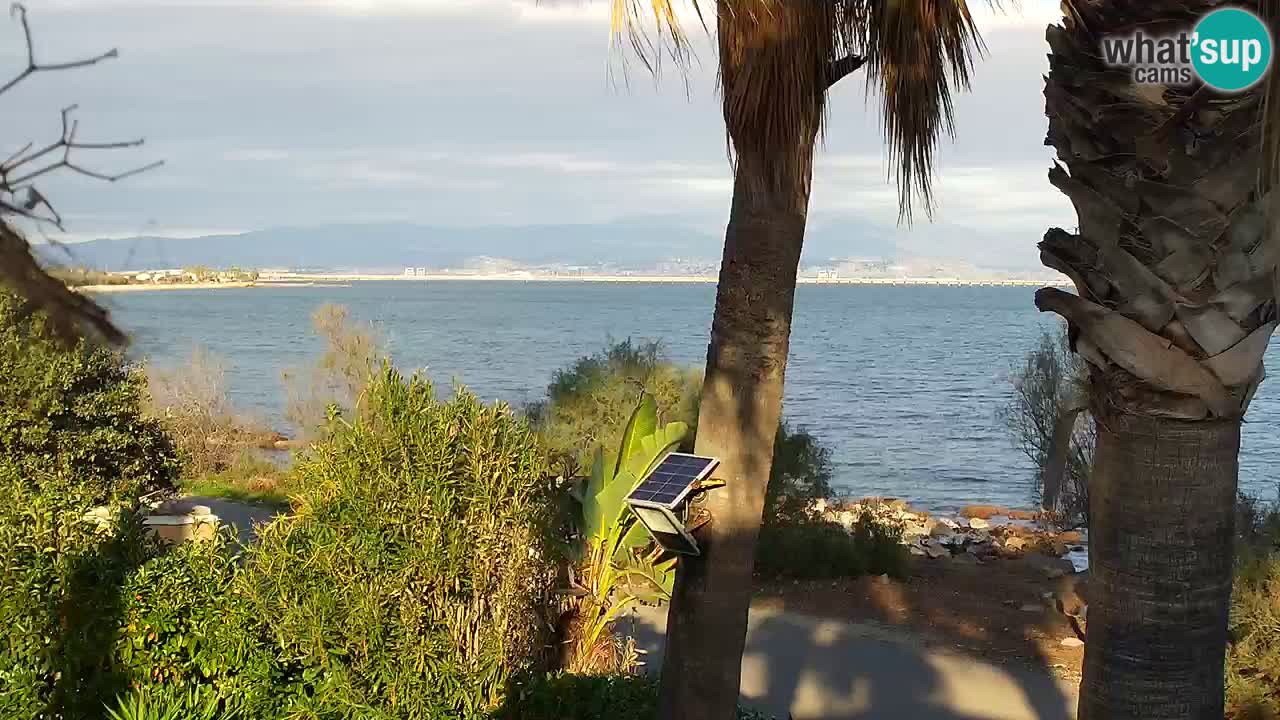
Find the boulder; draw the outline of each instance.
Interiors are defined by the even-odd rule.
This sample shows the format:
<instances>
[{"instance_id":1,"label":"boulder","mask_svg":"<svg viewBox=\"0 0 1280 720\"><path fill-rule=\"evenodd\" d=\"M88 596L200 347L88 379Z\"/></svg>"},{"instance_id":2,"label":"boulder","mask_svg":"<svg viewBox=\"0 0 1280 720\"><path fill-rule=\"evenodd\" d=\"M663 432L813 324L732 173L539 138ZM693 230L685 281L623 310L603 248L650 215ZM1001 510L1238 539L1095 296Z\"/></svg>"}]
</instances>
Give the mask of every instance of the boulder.
<instances>
[{"instance_id":1,"label":"boulder","mask_svg":"<svg viewBox=\"0 0 1280 720\"><path fill-rule=\"evenodd\" d=\"M1007 537L1004 542L1004 549L1013 553L1020 553L1026 549L1028 542L1024 537L1015 535L1016 536Z\"/></svg>"},{"instance_id":2,"label":"boulder","mask_svg":"<svg viewBox=\"0 0 1280 720\"><path fill-rule=\"evenodd\" d=\"M955 535L955 529L953 525L949 525L942 521L935 522L929 533L930 537L938 538L949 537Z\"/></svg>"},{"instance_id":3,"label":"boulder","mask_svg":"<svg viewBox=\"0 0 1280 720\"><path fill-rule=\"evenodd\" d=\"M980 530L989 529L991 526L990 522L986 519L974 517L969 520L969 527L975 529Z\"/></svg>"},{"instance_id":4,"label":"boulder","mask_svg":"<svg viewBox=\"0 0 1280 720\"><path fill-rule=\"evenodd\" d=\"M1035 511L1019 510L1009 510L1007 514L1011 520L1030 521L1036 521L1039 517L1039 513Z\"/></svg>"},{"instance_id":5,"label":"boulder","mask_svg":"<svg viewBox=\"0 0 1280 720\"><path fill-rule=\"evenodd\" d=\"M1085 642L1075 637L1068 637L1070 638L1064 638L1061 642L1061 646L1069 648L1084 648Z\"/></svg>"},{"instance_id":6,"label":"boulder","mask_svg":"<svg viewBox=\"0 0 1280 720\"><path fill-rule=\"evenodd\" d=\"M923 549L926 555L932 559L938 559L950 556L951 552L942 544L935 540L929 540L923 545Z\"/></svg>"}]
</instances>

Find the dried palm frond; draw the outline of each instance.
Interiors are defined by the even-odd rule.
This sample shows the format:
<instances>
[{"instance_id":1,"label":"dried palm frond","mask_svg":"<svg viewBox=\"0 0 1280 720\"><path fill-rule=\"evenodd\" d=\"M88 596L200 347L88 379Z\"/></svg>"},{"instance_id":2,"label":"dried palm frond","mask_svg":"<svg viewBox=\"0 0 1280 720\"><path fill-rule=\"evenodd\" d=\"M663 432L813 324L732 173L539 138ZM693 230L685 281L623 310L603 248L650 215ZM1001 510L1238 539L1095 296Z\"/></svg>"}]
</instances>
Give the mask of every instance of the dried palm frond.
<instances>
[{"instance_id":1,"label":"dried palm frond","mask_svg":"<svg viewBox=\"0 0 1280 720\"><path fill-rule=\"evenodd\" d=\"M1047 289L1036 294L1039 309L1060 314L1070 322L1075 349L1093 364L1095 410L1192 420L1242 417L1264 375L1261 359L1279 318L1276 289L1280 242L1275 230L1280 193L1273 191L1280 176L1280 110L1273 102L1280 78L1274 71L1264 85L1236 94L1218 93L1201 83L1186 87L1137 84L1128 69L1106 65L1097 50L1100 38L1141 28L1154 35L1193 28L1199 18L1223 4L1218 0L1070 0L1063 24L1049 27L1050 71L1045 88L1049 143L1056 148L1059 161L1048 174L1051 182L1070 198L1078 213L1078 232L1051 229L1040 244L1042 261L1073 279L1078 297ZM1243 3L1275 20L1275 1Z\"/></svg>"},{"instance_id":2,"label":"dried palm frond","mask_svg":"<svg viewBox=\"0 0 1280 720\"><path fill-rule=\"evenodd\" d=\"M778 180L806 170L809 160L788 149L821 131L825 118L827 90L842 77L863 66L868 72L868 90L882 95L882 126L895 168L902 218L909 220L916 200L928 211L932 208L931 172L939 139L954 130L951 91L967 87L975 56L983 51L981 39L965 0L904 0L888 3L871 0L720 0L716 3L724 118L732 151L739 160L752 155L768 159ZM645 8L652 10L659 41L666 37L673 57L687 58L688 42L677 19L673 0L613 0L613 32L628 37L632 48L652 69L649 59L663 50L648 33ZM701 17L706 0L688 0ZM800 167L788 167L776 158L790 155Z\"/></svg>"}]
</instances>

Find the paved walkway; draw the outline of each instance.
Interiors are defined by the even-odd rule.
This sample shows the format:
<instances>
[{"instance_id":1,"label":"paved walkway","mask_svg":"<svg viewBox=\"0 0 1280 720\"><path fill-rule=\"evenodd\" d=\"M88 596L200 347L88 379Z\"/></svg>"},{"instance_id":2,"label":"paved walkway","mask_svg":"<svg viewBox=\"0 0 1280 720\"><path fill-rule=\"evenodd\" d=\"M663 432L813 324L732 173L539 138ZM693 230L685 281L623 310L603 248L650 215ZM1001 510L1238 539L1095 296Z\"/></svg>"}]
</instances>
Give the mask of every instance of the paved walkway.
<instances>
[{"instance_id":1,"label":"paved walkway","mask_svg":"<svg viewBox=\"0 0 1280 720\"><path fill-rule=\"evenodd\" d=\"M1046 669L1002 665L944 649L928 647L901 630L875 625L860 625L811 618L775 610L756 609L751 612L742 669L742 695L745 702L784 720L790 715L795 720L1072 720L1075 716L1076 688L1054 678ZM665 610L645 608L633 618L631 630L639 645L647 651L647 669L652 672L660 670L665 622Z\"/></svg>"},{"instance_id":2,"label":"paved walkway","mask_svg":"<svg viewBox=\"0 0 1280 720\"><path fill-rule=\"evenodd\" d=\"M271 508L248 504L214 497L186 496L167 502L161 508L159 512L186 513L196 506L207 506L220 522L234 527L241 543L251 542L255 536L255 529L257 525L268 523L281 511Z\"/></svg>"}]
</instances>

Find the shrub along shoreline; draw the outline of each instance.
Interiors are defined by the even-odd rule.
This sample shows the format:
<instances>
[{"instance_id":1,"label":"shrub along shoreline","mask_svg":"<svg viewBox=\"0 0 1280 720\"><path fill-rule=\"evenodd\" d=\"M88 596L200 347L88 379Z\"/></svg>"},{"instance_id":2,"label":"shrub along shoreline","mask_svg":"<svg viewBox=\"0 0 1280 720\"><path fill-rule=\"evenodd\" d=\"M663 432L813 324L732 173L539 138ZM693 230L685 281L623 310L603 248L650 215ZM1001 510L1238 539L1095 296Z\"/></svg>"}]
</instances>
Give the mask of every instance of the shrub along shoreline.
<instances>
[{"instance_id":1,"label":"shrub along shoreline","mask_svg":"<svg viewBox=\"0 0 1280 720\"><path fill-rule=\"evenodd\" d=\"M622 526L608 553L583 553L594 533L566 475L600 450L624 445L640 404L646 429L675 443L690 442L696 417L697 377L668 363L658 345L614 344L557 375L543 404L526 412L480 402L464 390L440 400L426 379L398 374L362 339L333 343L356 354L323 359L309 381L332 392L306 449L280 479L293 511L261 529L258 542L242 547L224 531L213 542L167 546L147 536L141 523L148 502L200 479L180 476L183 463L209 448L199 422L177 445L167 427L174 414L148 411L143 375L111 350L81 344L70 348L51 340L40 316L24 316L11 298L0 297L0 457L0 541L0 716L79 720L111 713L121 720L152 718L391 718L651 719L657 706L654 680L632 674L634 657L595 666L589 660L611 644L608 623L626 598L661 603L662 593L627 584L590 595L594 610L574 586L621 569L659 570L671 560ZM900 531L860 516L844 527L816 512L831 497L829 455L814 437L782 424L758 566L762 577L831 577L909 573ZM1264 713L1280 709L1277 668L1280 516L1252 509L1233 622L1234 643L1229 675L1233 707ZM564 645L589 611L596 612L601 642L584 644L588 675L565 673ZM208 455L215 472L228 472L234 455ZM315 419L317 404L300 396L299 409ZM568 440L587 437L587 453Z\"/></svg>"}]
</instances>

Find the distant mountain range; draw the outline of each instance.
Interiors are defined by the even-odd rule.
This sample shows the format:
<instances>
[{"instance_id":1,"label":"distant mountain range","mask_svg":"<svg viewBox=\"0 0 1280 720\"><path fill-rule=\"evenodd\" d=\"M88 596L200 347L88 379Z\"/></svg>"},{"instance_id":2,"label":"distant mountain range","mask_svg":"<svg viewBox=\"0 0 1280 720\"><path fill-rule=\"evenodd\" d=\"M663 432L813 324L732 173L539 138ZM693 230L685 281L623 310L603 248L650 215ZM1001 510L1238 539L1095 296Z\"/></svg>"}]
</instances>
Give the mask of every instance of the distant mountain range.
<instances>
[{"instance_id":1,"label":"distant mountain range","mask_svg":"<svg viewBox=\"0 0 1280 720\"><path fill-rule=\"evenodd\" d=\"M719 263L723 236L680 225L635 220L596 224L449 227L401 223L332 225L308 227L285 227L184 239L154 236L100 239L64 245L71 255L49 246L37 246L37 252L49 263L105 270L141 270L198 266L289 269L320 271L397 272L408 266L437 269L462 268L480 258L496 258L522 265L607 266L630 269L646 269L671 260ZM804 263L813 265L850 257L894 259L904 248L920 255L907 231L852 221L812 226L806 239ZM929 237L956 239L958 229L932 225ZM972 236L975 231L959 229Z\"/></svg>"}]
</instances>

